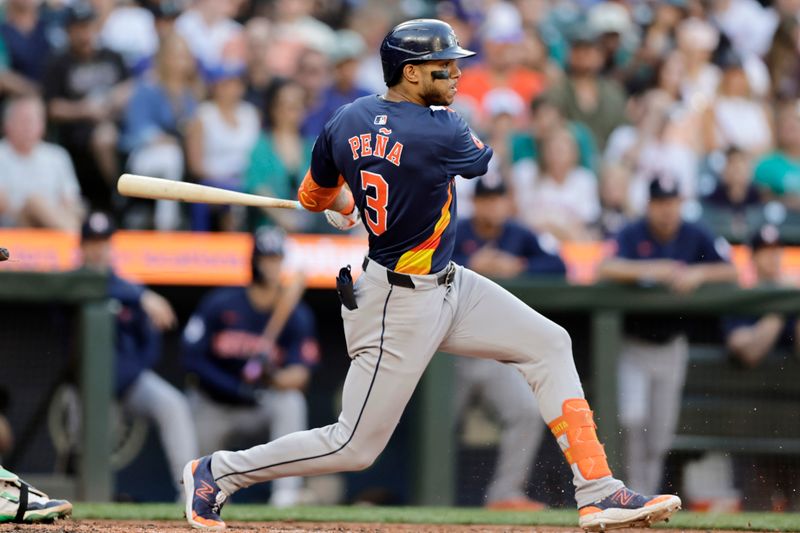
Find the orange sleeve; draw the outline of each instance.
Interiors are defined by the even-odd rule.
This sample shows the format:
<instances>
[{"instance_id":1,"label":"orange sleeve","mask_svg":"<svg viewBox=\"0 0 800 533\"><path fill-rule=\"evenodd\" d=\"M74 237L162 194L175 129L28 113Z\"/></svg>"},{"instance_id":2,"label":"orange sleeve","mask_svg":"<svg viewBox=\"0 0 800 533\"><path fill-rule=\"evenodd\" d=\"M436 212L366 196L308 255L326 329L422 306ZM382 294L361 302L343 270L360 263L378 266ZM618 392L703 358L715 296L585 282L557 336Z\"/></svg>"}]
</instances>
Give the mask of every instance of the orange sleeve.
<instances>
[{"instance_id":1,"label":"orange sleeve","mask_svg":"<svg viewBox=\"0 0 800 533\"><path fill-rule=\"evenodd\" d=\"M298 198L302 206L309 211L320 212L330 207L338 196L341 189L344 184L344 179L340 174L337 187L320 187L314 180L309 169L302 182L298 191ZM350 194L350 200L346 208L342 212L347 214L351 213L354 206L354 200Z\"/></svg>"}]
</instances>

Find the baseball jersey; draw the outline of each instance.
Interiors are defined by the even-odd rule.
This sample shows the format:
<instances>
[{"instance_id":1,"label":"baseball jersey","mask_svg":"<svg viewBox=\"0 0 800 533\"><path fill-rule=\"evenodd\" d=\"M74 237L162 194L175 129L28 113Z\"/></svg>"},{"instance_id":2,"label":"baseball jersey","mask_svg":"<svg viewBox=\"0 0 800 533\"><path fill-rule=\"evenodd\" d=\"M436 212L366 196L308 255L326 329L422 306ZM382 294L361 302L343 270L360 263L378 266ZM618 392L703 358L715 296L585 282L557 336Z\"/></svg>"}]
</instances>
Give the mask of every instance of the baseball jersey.
<instances>
[{"instance_id":1,"label":"baseball jersey","mask_svg":"<svg viewBox=\"0 0 800 533\"><path fill-rule=\"evenodd\" d=\"M145 288L121 278L112 272L109 277L108 286L109 297L115 302L115 392L118 397L123 395L144 370L152 368L159 359L161 351L161 335L152 323L141 304L141 297Z\"/></svg>"},{"instance_id":2,"label":"baseball jersey","mask_svg":"<svg viewBox=\"0 0 800 533\"><path fill-rule=\"evenodd\" d=\"M470 178L485 174L493 151L478 139L459 115L448 108L439 106L426 107L409 102L389 102L376 94L360 98L338 110L324 128L314 145L310 170L312 179L321 187L333 188L340 184L342 179L348 184L369 233L369 257L389 269L408 274L426 274L444 269L451 259L455 236L456 202L454 180L457 175Z\"/></svg>"},{"instance_id":3,"label":"baseball jersey","mask_svg":"<svg viewBox=\"0 0 800 533\"><path fill-rule=\"evenodd\" d=\"M545 251L542 247L539 239L533 232L513 221L507 221L504 225L501 233L498 238L492 241L487 241L478 236L474 230L471 219L458 221L453 257L456 263L466 266L471 256L484 246L489 245L497 249L526 260L527 264L525 272L529 274L544 274L563 275L567 272L565 265L559 254Z\"/></svg>"},{"instance_id":4,"label":"baseball jersey","mask_svg":"<svg viewBox=\"0 0 800 533\"><path fill-rule=\"evenodd\" d=\"M674 238L668 242L662 243L655 239L649 229L646 218L630 224L621 230L616 239L618 258L636 260L670 259L689 264L728 262L729 245L723 238L716 238L702 226L687 222L682 222ZM628 315L625 320L625 331L630 336L657 343L665 342L686 331L687 327L686 321L682 317L649 315L643 316Z\"/></svg>"},{"instance_id":5,"label":"baseball jersey","mask_svg":"<svg viewBox=\"0 0 800 533\"><path fill-rule=\"evenodd\" d=\"M271 368L280 368L297 364L312 366L318 361L319 351L315 335L315 325L313 315L309 308L301 302L292 313L277 340L273 350L262 335L272 313L253 309L244 287L217 289L206 295L187 324L182 337L182 355L185 368L197 378L199 387L212 398L222 403L249 405L254 403L254 393L256 386L245 379L244 370L249 359L266 354Z\"/></svg>"}]
</instances>

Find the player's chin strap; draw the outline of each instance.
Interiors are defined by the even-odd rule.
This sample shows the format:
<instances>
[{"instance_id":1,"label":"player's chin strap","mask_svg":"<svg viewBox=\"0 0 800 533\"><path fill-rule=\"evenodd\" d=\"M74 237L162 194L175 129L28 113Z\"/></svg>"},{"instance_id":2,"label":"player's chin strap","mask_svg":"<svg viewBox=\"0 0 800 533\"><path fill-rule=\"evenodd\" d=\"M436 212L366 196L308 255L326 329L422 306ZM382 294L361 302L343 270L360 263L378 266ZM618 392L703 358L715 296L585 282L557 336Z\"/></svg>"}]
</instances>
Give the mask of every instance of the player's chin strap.
<instances>
[{"instance_id":1,"label":"player's chin strap","mask_svg":"<svg viewBox=\"0 0 800 533\"><path fill-rule=\"evenodd\" d=\"M24 522L24 517L28 507L29 487L30 487L27 483L20 479L18 479L19 487L19 494L18 509L15 517L12 522L19 523Z\"/></svg>"}]
</instances>

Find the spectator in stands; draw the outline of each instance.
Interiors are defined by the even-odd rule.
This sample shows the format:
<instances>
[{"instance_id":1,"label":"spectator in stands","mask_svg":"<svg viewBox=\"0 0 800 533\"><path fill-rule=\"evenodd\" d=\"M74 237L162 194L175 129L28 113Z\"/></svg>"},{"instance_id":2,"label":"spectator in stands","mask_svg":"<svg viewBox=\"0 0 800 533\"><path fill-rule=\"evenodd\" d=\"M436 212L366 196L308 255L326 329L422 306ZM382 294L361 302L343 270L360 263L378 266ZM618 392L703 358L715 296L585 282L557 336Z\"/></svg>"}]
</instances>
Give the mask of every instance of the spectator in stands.
<instances>
[{"instance_id":1,"label":"spectator in stands","mask_svg":"<svg viewBox=\"0 0 800 533\"><path fill-rule=\"evenodd\" d=\"M161 43L155 62L155 69L152 77L138 81L126 110L122 145L129 154L128 167L133 173L181 181L184 177L184 131L188 122L193 119L198 106L199 84L195 62L184 39L174 32ZM176 230L180 224L180 209L176 202L160 200L155 203L154 226L160 230Z\"/></svg>"},{"instance_id":2,"label":"spectator in stands","mask_svg":"<svg viewBox=\"0 0 800 533\"><path fill-rule=\"evenodd\" d=\"M709 104L715 96L721 75L719 68L711 63L712 54L719 42L719 32L707 22L696 18L690 18L683 21L678 27L677 33L678 41L678 51L684 67L681 86L681 93L683 101L694 108L703 108Z\"/></svg>"},{"instance_id":3,"label":"spectator in stands","mask_svg":"<svg viewBox=\"0 0 800 533\"><path fill-rule=\"evenodd\" d=\"M625 122L625 99L623 91L616 82L600 75L604 60L603 52L598 45L598 37L587 28L577 28L572 39L567 77L558 85L548 91L548 97L561 111L568 120L584 123L593 132L595 143L600 149L604 148L609 136L614 129Z\"/></svg>"},{"instance_id":4,"label":"spectator in stands","mask_svg":"<svg viewBox=\"0 0 800 533\"><path fill-rule=\"evenodd\" d=\"M276 75L285 77L292 76L295 67L306 50L313 50L323 53L335 46L335 35L332 29L312 15L316 3L308 0L275 0L272 4L272 19L274 23L276 52L271 64L272 68Z\"/></svg>"},{"instance_id":5,"label":"spectator in stands","mask_svg":"<svg viewBox=\"0 0 800 533\"><path fill-rule=\"evenodd\" d=\"M629 115L633 124L617 127L610 138L605 153L605 162L609 164L622 164L630 170L629 201L631 207L637 215L645 212L648 200L648 188L654 174L667 175L678 180L680 189L685 198L694 198L697 193L698 158L693 150L670 136L671 114L674 109L668 96L662 91L650 91L642 95L632 95L628 102Z\"/></svg>"},{"instance_id":6,"label":"spectator in stands","mask_svg":"<svg viewBox=\"0 0 800 533\"><path fill-rule=\"evenodd\" d=\"M479 111L484 108L484 99L491 90L499 88L508 88L517 93L524 102L529 102L546 88L544 75L531 70L522 64L523 31L519 14L514 6L505 2L499 2L490 8L485 22L482 27L481 42L482 51L481 62L464 68L458 84L458 98L461 102L468 100L470 105Z\"/></svg>"},{"instance_id":7,"label":"spectator in stands","mask_svg":"<svg viewBox=\"0 0 800 533\"><path fill-rule=\"evenodd\" d=\"M328 56L321 51L309 48L304 50L299 56L294 73L291 77L303 87L306 93L305 102L306 109L313 109L320 104L324 90L330 85L331 75L331 68Z\"/></svg>"},{"instance_id":8,"label":"spectator in stands","mask_svg":"<svg viewBox=\"0 0 800 533\"><path fill-rule=\"evenodd\" d=\"M203 72L218 69L226 64L239 64L246 60L245 40L242 25L233 20L239 2L235 0L196 0L191 6L178 17L175 26L176 30L187 42L195 58L199 61L200 67Z\"/></svg>"},{"instance_id":9,"label":"spectator in stands","mask_svg":"<svg viewBox=\"0 0 800 533\"><path fill-rule=\"evenodd\" d=\"M626 70L628 79L646 78L657 70L658 66L676 47L676 28L686 14L687 0L667 0L651 4L653 12L651 21L643 29L642 40Z\"/></svg>"},{"instance_id":10,"label":"spectator in stands","mask_svg":"<svg viewBox=\"0 0 800 533\"><path fill-rule=\"evenodd\" d=\"M360 33L365 43L366 52L361 58L357 71L357 78L364 88L375 94L382 94L386 89L381 62L379 54L380 45L383 39L393 26L393 15L386 7L384 2L370 1L364 3L360 8L351 12L348 27L353 30ZM456 33L462 41L462 47L465 43L467 38L462 36L457 28ZM456 28L458 24L452 26Z\"/></svg>"},{"instance_id":11,"label":"spectator in stands","mask_svg":"<svg viewBox=\"0 0 800 533\"><path fill-rule=\"evenodd\" d=\"M79 1L67 7L66 22L70 48L63 53L52 58L47 67L44 88L50 117L57 127L59 142L65 146L75 162L82 190L93 207L110 207L111 190L119 175L119 162L117 148L119 135L116 123L127 104L132 87L127 70L121 57L110 50L95 47L94 11L89 4Z\"/></svg>"},{"instance_id":12,"label":"spectator in stands","mask_svg":"<svg viewBox=\"0 0 800 533\"><path fill-rule=\"evenodd\" d=\"M752 159L749 154L733 146L726 151L725 165L720 179L712 193L704 198L704 203L714 208L730 210L735 213L742 213L748 208L761 206L761 200L757 189L753 181L753 174Z\"/></svg>"},{"instance_id":13,"label":"spectator in stands","mask_svg":"<svg viewBox=\"0 0 800 533\"><path fill-rule=\"evenodd\" d=\"M456 365L456 420L463 417L467 408L475 404L487 407L500 423L500 439L497 463L486 493L486 504L488 508L500 510L541 510L545 505L528 498L525 492L526 481L540 444L544 427L532 392L520 373L494 361L471 358L458 358ZM512 203L502 179L483 176L476 184L474 195L474 214L472 218L459 220L453 260L481 274L494 278L511 278L522 275L544 275L563 277L566 271L564 263L558 254L557 244L553 238L540 238L511 219Z\"/></svg>"},{"instance_id":14,"label":"spectator in stands","mask_svg":"<svg viewBox=\"0 0 800 533\"><path fill-rule=\"evenodd\" d=\"M597 179L593 172L578 165L576 143L570 131L562 127L553 131L543 140L539 165L524 172L515 171L513 178L517 211L520 220L530 229L539 233L550 233L563 240L584 240L590 237L590 228L597 220L600 214Z\"/></svg>"},{"instance_id":15,"label":"spectator in stands","mask_svg":"<svg viewBox=\"0 0 800 533\"><path fill-rule=\"evenodd\" d=\"M310 158L315 138L301 135L300 126L304 112L304 89L293 80L274 80L268 93L266 110L267 128L260 136L251 154L245 180L245 191L277 198L296 198L298 188L310 164ZM315 221L322 222L315 214L301 211L281 210L272 209L259 211L254 226L277 223L289 231L296 232L309 231Z\"/></svg>"},{"instance_id":16,"label":"spectator in stands","mask_svg":"<svg viewBox=\"0 0 800 533\"><path fill-rule=\"evenodd\" d=\"M771 46L765 57L766 63L772 84L772 93L775 98L784 100L800 98L800 54L798 54L798 44L800 44L800 21L797 16L797 8L795 0L780 0L773 5L779 16L779 23L774 35Z\"/></svg>"},{"instance_id":17,"label":"spectator in stands","mask_svg":"<svg viewBox=\"0 0 800 533\"><path fill-rule=\"evenodd\" d=\"M247 84L245 100L251 103L263 114L266 104L266 96L274 76L269 64L272 53L273 55L272 30L271 23L265 17L254 17L248 21L245 27L245 37L247 45ZM261 116L263 124L266 118Z\"/></svg>"},{"instance_id":18,"label":"spectator in stands","mask_svg":"<svg viewBox=\"0 0 800 533\"><path fill-rule=\"evenodd\" d=\"M515 164L526 161L523 166L533 164L539 156L539 146L544 138L554 131L561 128L566 127L571 131L578 148L580 165L586 168L594 169L596 165L597 149L592 132L583 123L575 121L567 121L561 111L547 95L540 95L532 100L530 104L530 119L528 131L523 130L513 134L511 139L512 147L511 161Z\"/></svg>"},{"instance_id":19,"label":"spectator in stands","mask_svg":"<svg viewBox=\"0 0 800 533\"><path fill-rule=\"evenodd\" d=\"M182 339L183 362L194 383L189 395L198 425L200 446L202 454L234 446L244 437L256 437L260 443L266 430L273 440L286 434L307 429L306 402L303 393L319 355L312 312L302 301L293 309L284 325L274 338L266 338L265 330L280 303L293 288L280 285L284 250L284 233L278 228L262 228L255 233L252 263L253 280L246 286L216 289L205 296L186 325ZM301 502L302 478L283 478L274 482L270 504L284 508Z\"/></svg>"},{"instance_id":20,"label":"spectator in stands","mask_svg":"<svg viewBox=\"0 0 800 533\"><path fill-rule=\"evenodd\" d=\"M7 47L1 35L0 38L0 98L10 95L18 95L36 93L37 87L23 76L10 69L10 59Z\"/></svg>"},{"instance_id":21,"label":"spectator in stands","mask_svg":"<svg viewBox=\"0 0 800 533\"><path fill-rule=\"evenodd\" d=\"M127 67L132 70L144 60L155 55L159 45L159 37L156 31L154 13L131 0L91 0L97 13L98 41L101 46L120 54L123 58Z\"/></svg>"},{"instance_id":22,"label":"spectator in stands","mask_svg":"<svg viewBox=\"0 0 800 533\"><path fill-rule=\"evenodd\" d=\"M77 232L82 218L82 209L79 186L72 163L66 151L58 145L43 142L46 120L44 104L38 96L21 96L8 101L3 117L4 138L0 144L0 226L43 227Z\"/></svg>"},{"instance_id":23,"label":"spectator in stands","mask_svg":"<svg viewBox=\"0 0 800 533\"><path fill-rule=\"evenodd\" d=\"M489 164L490 172L497 174L508 175L511 169L513 150L513 138L514 132L520 125L521 119L525 114L526 103L512 90L508 88L496 88L488 92L483 99L483 113L486 122L483 135L485 142L493 148L494 154Z\"/></svg>"},{"instance_id":24,"label":"spectator in stands","mask_svg":"<svg viewBox=\"0 0 800 533\"><path fill-rule=\"evenodd\" d=\"M360 86L357 76L358 61L365 51L365 46L363 40L359 34L351 30L339 30L336 35L336 43L329 56L332 67L332 83L322 93L316 107L309 110L303 122L302 129L303 134L316 139L325 124L341 106L351 102L360 97L369 95L371 93Z\"/></svg>"},{"instance_id":25,"label":"spectator in stands","mask_svg":"<svg viewBox=\"0 0 800 533\"><path fill-rule=\"evenodd\" d=\"M777 117L777 150L763 157L756 165L754 180L756 185L768 199L775 199L781 202L787 207L794 210L800 210L800 101L793 101L779 106Z\"/></svg>"},{"instance_id":26,"label":"spectator in stands","mask_svg":"<svg viewBox=\"0 0 800 533\"><path fill-rule=\"evenodd\" d=\"M632 490L656 492L660 486L665 458L676 429L688 355L687 324L681 317L629 316L625 323L625 342L619 359L618 376L619 411L622 428L627 481ZM650 198L645 217L625 227L618 235L616 256L601 263L598 278L646 287L661 286L680 294L687 294L708 283L736 281L736 270L728 261L729 246L721 239L716 239L704 229L681 219L681 197L678 182L668 176L659 176L652 181L649 188Z\"/></svg>"},{"instance_id":27,"label":"spectator in stands","mask_svg":"<svg viewBox=\"0 0 800 533\"><path fill-rule=\"evenodd\" d=\"M594 5L587 11L587 24L591 32L599 36L598 43L604 54L604 64L601 70L603 75L621 79L623 70L632 58L637 41L636 36L632 33L634 29L631 17L626 6L612 2L602 2Z\"/></svg>"},{"instance_id":28,"label":"spectator in stands","mask_svg":"<svg viewBox=\"0 0 800 533\"><path fill-rule=\"evenodd\" d=\"M599 190L601 212L597 222L598 236L603 239L616 237L620 230L634 219L635 213L631 206L629 195L629 191L631 175L630 169L623 165L612 163L606 163L601 170Z\"/></svg>"},{"instance_id":29,"label":"spectator in stands","mask_svg":"<svg viewBox=\"0 0 800 533\"><path fill-rule=\"evenodd\" d=\"M111 238L116 230L112 221L104 212L91 212L81 228L81 258L83 268L109 275L108 294L117 304L116 319L114 393L121 405L131 413L151 419L158 428L163 450L167 458L176 493L180 493L180 483L182 467L198 453L197 438L191 412L186 397L177 389L155 373L153 368L161 356L161 331L176 327L176 317L170 304L160 295L142 286L125 280L117 275L112 266Z\"/></svg>"},{"instance_id":30,"label":"spectator in stands","mask_svg":"<svg viewBox=\"0 0 800 533\"><path fill-rule=\"evenodd\" d=\"M705 151L725 150L733 145L753 155L759 155L769 150L773 142L771 114L766 105L754 97L741 59L731 51L722 60L722 75L715 98L707 109L703 122L704 128ZM747 127L741 126L747 123Z\"/></svg>"},{"instance_id":31,"label":"spectator in stands","mask_svg":"<svg viewBox=\"0 0 800 533\"><path fill-rule=\"evenodd\" d=\"M45 72L46 61L53 48L50 38L48 25L40 15L40 0L9 0L5 6L5 19L0 25L0 38L5 42L10 59L11 70L20 75L33 86L37 87L42 83Z\"/></svg>"},{"instance_id":32,"label":"spectator in stands","mask_svg":"<svg viewBox=\"0 0 800 533\"><path fill-rule=\"evenodd\" d=\"M130 67L132 75L137 77L141 77L149 74L155 63L155 58L162 43L175 32L176 20L182 12L182 7L178 0L155 0L155 3L149 8L152 14L154 27L158 45L156 49L152 50L149 54L139 56Z\"/></svg>"},{"instance_id":33,"label":"spectator in stands","mask_svg":"<svg viewBox=\"0 0 800 533\"><path fill-rule=\"evenodd\" d=\"M562 81L564 74L563 70L557 62L550 57L547 45L543 38L540 30L535 27L524 27L523 40L521 47L522 61L522 66L543 76L545 87L556 85Z\"/></svg>"},{"instance_id":34,"label":"spectator in stands","mask_svg":"<svg viewBox=\"0 0 800 533\"><path fill-rule=\"evenodd\" d=\"M219 67L206 73L212 99L199 105L195 118L187 125L186 136L188 166L193 178L201 183L241 191L244 186L244 178L250 155L257 141L261 123L258 111L253 105L243 100L245 87L243 79L244 67L231 65ZM213 208L207 204L191 204L192 229L198 231L242 229L244 222L242 214L233 209Z\"/></svg>"}]
</instances>

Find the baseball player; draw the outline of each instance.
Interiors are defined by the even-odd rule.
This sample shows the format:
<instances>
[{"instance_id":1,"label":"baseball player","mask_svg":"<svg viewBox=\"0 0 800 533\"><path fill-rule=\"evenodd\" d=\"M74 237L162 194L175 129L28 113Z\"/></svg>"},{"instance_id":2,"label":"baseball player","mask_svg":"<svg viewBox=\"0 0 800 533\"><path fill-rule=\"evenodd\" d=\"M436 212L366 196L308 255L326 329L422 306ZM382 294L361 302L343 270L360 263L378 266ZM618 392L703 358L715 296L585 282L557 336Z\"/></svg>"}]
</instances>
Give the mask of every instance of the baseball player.
<instances>
[{"instance_id":1,"label":"baseball player","mask_svg":"<svg viewBox=\"0 0 800 533\"><path fill-rule=\"evenodd\" d=\"M161 330L174 326L175 316L169 303L159 295L141 286L120 278L111 267L111 238L115 231L114 222L103 212L93 212L86 218L81 231L81 251L83 267L100 272L109 274L108 292L115 305L116 316L115 361L115 395L123 407L134 414L146 417L154 422L158 428L163 448L170 466L170 477L176 482L176 489L182 497L178 484L184 462L198 453L197 439L188 401L182 393L152 370L161 355Z\"/></svg>"},{"instance_id":2,"label":"baseball player","mask_svg":"<svg viewBox=\"0 0 800 533\"><path fill-rule=\"evenodd\" d=\"M44 493L28 484L16 475L0 466L0 523L14 522L19 523L37 523L51 521L69 516L72 512L72 504L65 500L57 500L51 499Z\"/></svg>"},{"instance_id":3,"label":"baseball player","mask_svg":"<svg viewBox=\"0 0 800 533\"><path fill-rule=\"evenodd\" d=\"M187 324L183 337L183 362L196 384L190 392L190 398L197 423L201 453L209 453L231 444L230 440L237 436L269 433L274 438L307 429L306 401L302 391L309 381L311 367L317 362L319 352L314 330L314 320L310 309L301 302L293 309L272 347L264 336L265 328L273 316L281 296L280 285L281 268L284 252L284 235L281 229L263 227L255 233L252 259L252 282L246 287L221 288L206 295ZM277 507L287 507L300 503L302 479L297 476L275 480L270 503ZM268 357L266 365L253 360L262 354Z\"/></svg>"},{"instance_id":4,"label":"baseball player","mask_svg":"<svg viewBox=\"0 0 800 533\"><path fill-rule=\"evenodd\" d=\"M619 359L618 374L618 395L628 481L635 490L654 491L660 486L665 459L676 430L689 352L685 321L678 317L629 316L625 322L626 339ZM736 270L727 259L729 246L723 239L716 239L706 230L696 224L682 221L680 192L677 180L667 175L654 177L649 186L649 200L645 217L628 225L617 235L617 256L601 264L598 274L600 278L643 286L665 286L676 292L686 294L707 283L737 281Z\"/></svg>"},{"instance_id":5,"label":"baseball player","mask_svg":"<svg viewBox=\"0 0 800 533\"><path fill-rule=\"evenodd\" d=\"M539 448L543 432L543 423L531 388L522 375L512 367L489 359L463 357L456 360L456 388L454 401L457 419L461 418L468 405L476 403L489 409L500 423L500 438L497 461L486 495L486 507L497 510L541 510L545 504L528 498L524 490L531 466ZM565 264L555 251L544 251L539 238L529 230L511 220L512 204L502 177L490 174L476 180L473 201L473 217L458 221L452 260L478 273L493 278L509 278L524 274L563 276L566 271Z\"/></svg>"},{"instance_id":6,"label":"baseball player","mask_svg":"<svg viewBox=\"0 0 800 533\"><path fill-rule=\"evenodd\" d=\"M669 495L646 497L628 490L611 473L573 362L569 334L491 281L450 261L455 235L456 200L453 187L456 175L470 178L485 174L492 152L447 105L453 102L460 73L456 60L475 54L460 47L451 26L438 20L420 19L399 24L385 38L380 47L387 93L360 98L338 110L324 128L313 148L311 167L297 194L304 208L314 211L332 210L327 219L340 230L354 227L362 217L369 235L369 250L356 285L352 286L349 267L341 269L337 280L346 340L352 362L343 388L342 411L336 424L288 435L269 443L239 452L221 451L188 463L184 470L187 521L196 528L224 529L219 513L228 496L245 486L282 477L367 469L385 447L431 357L438 350L466 356L503 361L520 371L533 389L542 414L565 453L573 472L581 527L588 529L623 527L663 520L679 508L680 498Z\"/></svg>"}]
</instances>

